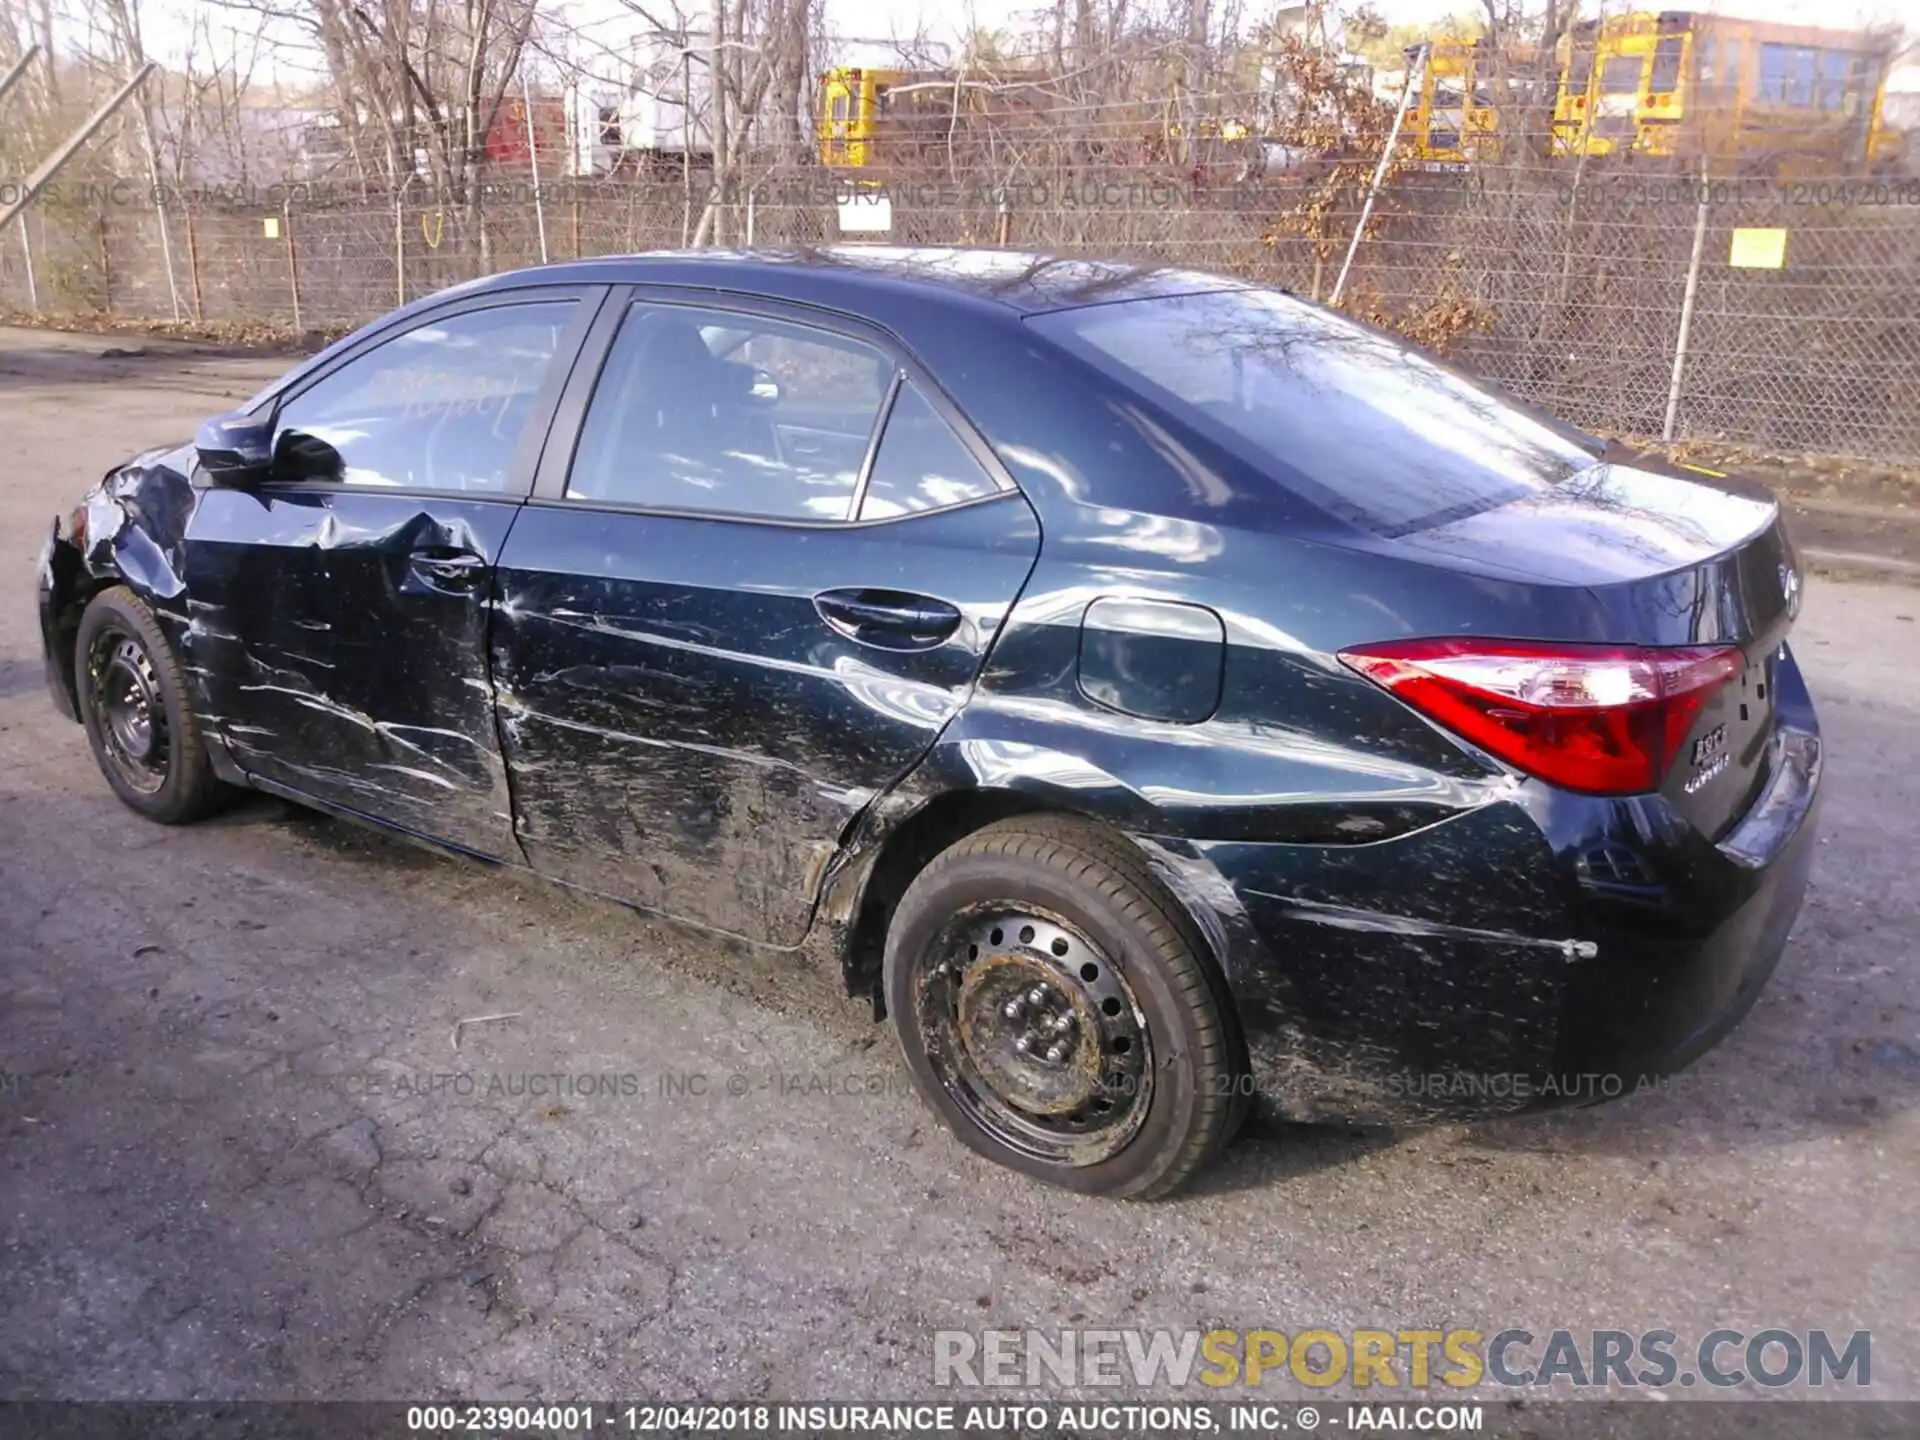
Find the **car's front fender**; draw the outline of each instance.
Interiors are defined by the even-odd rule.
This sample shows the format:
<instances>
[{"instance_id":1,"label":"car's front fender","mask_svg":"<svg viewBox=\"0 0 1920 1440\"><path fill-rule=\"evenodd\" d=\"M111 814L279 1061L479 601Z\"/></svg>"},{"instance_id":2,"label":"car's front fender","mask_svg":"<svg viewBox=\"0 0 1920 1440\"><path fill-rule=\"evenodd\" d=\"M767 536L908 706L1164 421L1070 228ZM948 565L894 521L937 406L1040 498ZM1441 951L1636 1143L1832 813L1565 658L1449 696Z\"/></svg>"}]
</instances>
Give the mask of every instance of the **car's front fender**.
<instances>
[{"instance_id":1,"label":"car's front fender","mask_svg":"<svg viewBox=\"0 0 1920 1440\"><path fill-rule=\"evenodd\" d=\"M82 613L91 597L110 584L123 583L151 605L163 622L174 617L185 590L183 553L186 529L198 496L178 464L179 451L150 451L114 470L88 491L66 521L56 518L38 563L38 606L47 679L56 708L70 719L79 718L74 646Z\"/></svg>"}]
</instances>

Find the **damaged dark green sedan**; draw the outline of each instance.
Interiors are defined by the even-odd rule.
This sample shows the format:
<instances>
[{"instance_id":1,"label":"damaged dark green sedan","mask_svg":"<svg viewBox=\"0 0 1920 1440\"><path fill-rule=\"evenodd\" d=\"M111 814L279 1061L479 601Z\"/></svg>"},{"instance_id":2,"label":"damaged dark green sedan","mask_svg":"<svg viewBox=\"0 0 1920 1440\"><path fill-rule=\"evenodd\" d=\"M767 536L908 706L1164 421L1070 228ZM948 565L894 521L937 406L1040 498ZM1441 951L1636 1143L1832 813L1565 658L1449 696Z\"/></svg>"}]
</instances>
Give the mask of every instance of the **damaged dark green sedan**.
<instances>
[{"instance_id":1,"label":"damaged dark green sedan","mask_svg":"<svg viewBox=\"0 0 1920 1440\"><path fill-rule=\"evenodd\" d=\"M1464 1118L1616 1093L1693 1060L1735 1025L1778 960L1806 884L1822 750L1813 708L1787 642L1802 583L1778 508L1764 495L1645 467L1369 329L1282 293L1207 274L1006 254L863 250L600 259L498 276L410 305L337 344L186 444L129 461L57 523L40 574L49 684L125 802L154 821L187 822L250 787L830 965L893 1026L927 1100L967 1145L1038 1177L1093 1193L1155 1197L1197 1175L1257 1099L1294 1118L1396 1123Z\"/></svg>"}]
</instances>

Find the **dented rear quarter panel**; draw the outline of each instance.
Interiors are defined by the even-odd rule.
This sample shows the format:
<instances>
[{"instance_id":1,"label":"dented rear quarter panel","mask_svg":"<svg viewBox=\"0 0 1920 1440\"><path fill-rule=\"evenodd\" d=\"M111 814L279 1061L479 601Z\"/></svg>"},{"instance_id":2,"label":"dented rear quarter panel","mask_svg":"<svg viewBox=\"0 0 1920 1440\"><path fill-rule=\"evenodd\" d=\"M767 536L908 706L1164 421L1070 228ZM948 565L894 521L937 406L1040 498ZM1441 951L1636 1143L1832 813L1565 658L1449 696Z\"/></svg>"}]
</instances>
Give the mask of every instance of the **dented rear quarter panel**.
<instances>
[{"instance_id":1,"label":"dented rear quarter panel","mask_svg":"<svg viewBox=\"0 0 1920 1440\"><path fill-rule=\"evenodd\" d=\"M1757 582L1736 589L1715 550L1771 523L1770 503L1702 498L1694 513L1670 515L1611 495L1535 522L1564 525L1586 567L1557 583L1487 547L1436 566L1430 553L1349 528L1041 346L1009 342L984 365L972 336L930 336L929 355L1034 502L1046 537L1041 558L968 704L874 820L897 825L956 789L1018 794L1034 806L1085 814L1131 834L1206 935L1235 1002L1261 1098L1291 1118L1402 1122L1459 1118L1543 1104L1540 1077L1680 1065L1745 1008L1777 958L1804 884L1808 821L1773 876L1743 866L1658 797L1594 800L1519 777L1433 726L1337 662L1342 646L1413 635L1519 635L1579 642L1713 643L1749 624L1703 595L1777 604ZM1204 608L1219 617L1226 644L1217 708L1200 723L1168 723L1115 712L1081 683L1082 626L1091 604L1117 594ZM1789 724L1818 731L1788 658ZM1651 584L1610 583L1662 553L1673 567ZM1428 1076L1480 1077L1488 1087L1470 1093L1429 1087ZM1614 482L1650 494L1654 476Z\"/></svg>"}]
</instances>

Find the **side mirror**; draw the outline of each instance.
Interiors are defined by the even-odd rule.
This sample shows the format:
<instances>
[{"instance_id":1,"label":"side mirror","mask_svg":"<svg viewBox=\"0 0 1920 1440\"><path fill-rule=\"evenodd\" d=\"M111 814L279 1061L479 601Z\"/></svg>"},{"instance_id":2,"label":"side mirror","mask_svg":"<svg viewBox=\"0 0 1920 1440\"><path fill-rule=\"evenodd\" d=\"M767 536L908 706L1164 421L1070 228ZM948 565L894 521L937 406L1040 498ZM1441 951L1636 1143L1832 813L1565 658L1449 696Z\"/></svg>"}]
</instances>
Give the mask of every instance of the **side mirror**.
<instances>
[{"instance_id":1,"label":"side mirror","mask_svg":"<svg viewBox=\"0 0 1920 1440\"><path fill-rule=\"evenodd\" d=\"M337 448L327 441L297 429L289 428L280 432L273 447L271 469L276 477L287 481L314 480L337 482L344 477L344 460Z\"/></svg>"},{"instance_id":2,"label":"side mirror","mask_svg":"<svg viewBox=\"0 0 1920 1440\"><path fill-rule=\"evenodd\" d=\"M197 429L194 443L202 469L217 485L244 486L264 480L272 468L272 423L269 418L230 414L207 420Z\"/></svg>"}]
</instances>

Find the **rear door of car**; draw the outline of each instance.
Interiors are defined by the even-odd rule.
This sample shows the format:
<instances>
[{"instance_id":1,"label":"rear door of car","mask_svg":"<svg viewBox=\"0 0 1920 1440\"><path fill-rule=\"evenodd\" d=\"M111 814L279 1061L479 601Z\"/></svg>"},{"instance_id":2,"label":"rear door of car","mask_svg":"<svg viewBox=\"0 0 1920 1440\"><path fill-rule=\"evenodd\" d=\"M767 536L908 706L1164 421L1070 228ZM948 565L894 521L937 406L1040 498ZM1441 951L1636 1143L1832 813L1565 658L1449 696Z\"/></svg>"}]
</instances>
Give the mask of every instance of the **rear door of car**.
<instances>
[{"instance_id":1,"label":"rear door of car","mask_svg":"<svg viewBox=\"0 0 1920 1440\"><path fill-rule=\"evenodd\" d=\"M849 317L743 297L641 286L609 298L563 396L533 494L500 557L493 660L519 839L531 863L557 878L762 943L793 944L804 934L820 875L852 819L917 760L964 699L1039 550L1038 524L1023 497L935 383L884 333Z\"/></svg>"},{"instance_id":2,"label":"rear door of car","mask_svg":"<svg viewBox=\"0 0 1920 1440\"><path fill-rule=\"evenodd\" d=\"M494 562L528 490L557 397L605 287L539 287L458 299L382 332L273 397L277 464L272 478L254 487L206 489L188 532L188 583L197 665L203 667L213 718L245 770L262 781L486 856L518 859L494 716L487 646Z\"/></svg>"}]
</instances>

